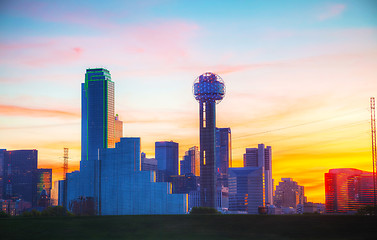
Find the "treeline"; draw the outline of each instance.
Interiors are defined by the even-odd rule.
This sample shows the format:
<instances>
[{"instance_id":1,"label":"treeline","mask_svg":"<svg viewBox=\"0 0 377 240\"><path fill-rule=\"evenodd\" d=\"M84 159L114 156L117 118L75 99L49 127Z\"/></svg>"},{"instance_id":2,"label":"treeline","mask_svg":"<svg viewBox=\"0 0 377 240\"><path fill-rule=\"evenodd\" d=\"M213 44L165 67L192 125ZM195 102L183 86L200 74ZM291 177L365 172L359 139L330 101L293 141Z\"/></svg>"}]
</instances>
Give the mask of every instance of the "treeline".
<instances>
[{"instance_id":1,"label":"treeline","mask_svg":"<svg viewBox=\"0 0 377 240\"><path fill-rule=\"evenodd\" d=\"M25 211L19 216L26 217L52 217L69 216L73 216L73 214L71 213L65 208L61 206L51 206L46 208L42 211L39 211L35 209L33 209L29 211ZM12 216L2 211L0 211L0 218L3 218L10 217Z\"/></svg>"}]
</instances>

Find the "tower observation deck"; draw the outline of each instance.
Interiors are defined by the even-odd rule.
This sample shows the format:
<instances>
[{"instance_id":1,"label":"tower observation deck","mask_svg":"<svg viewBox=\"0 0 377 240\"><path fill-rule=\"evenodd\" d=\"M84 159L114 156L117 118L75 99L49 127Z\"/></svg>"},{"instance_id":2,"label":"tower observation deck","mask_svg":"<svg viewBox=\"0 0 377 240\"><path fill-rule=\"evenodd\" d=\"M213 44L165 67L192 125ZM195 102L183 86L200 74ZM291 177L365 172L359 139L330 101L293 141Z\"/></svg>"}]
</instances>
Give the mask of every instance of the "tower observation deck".
<instances>
[{"instance_id":1,"label":"tower observation deck","mask_svg":"<svg viewBox=\"0 0 377 240\"><path fill-rule=\"evenodd\" d=\"M198 77L195 81L193 87L193 93L195 98L199 103L200 127L200 205L203 207L209 207L216 208L216 164L215 160L216 144L215 138L216 130L216 104L222 101L225 95L225 86L224 82L220 76L210 72L206 72Z\"/></svg>"}]
</instances>

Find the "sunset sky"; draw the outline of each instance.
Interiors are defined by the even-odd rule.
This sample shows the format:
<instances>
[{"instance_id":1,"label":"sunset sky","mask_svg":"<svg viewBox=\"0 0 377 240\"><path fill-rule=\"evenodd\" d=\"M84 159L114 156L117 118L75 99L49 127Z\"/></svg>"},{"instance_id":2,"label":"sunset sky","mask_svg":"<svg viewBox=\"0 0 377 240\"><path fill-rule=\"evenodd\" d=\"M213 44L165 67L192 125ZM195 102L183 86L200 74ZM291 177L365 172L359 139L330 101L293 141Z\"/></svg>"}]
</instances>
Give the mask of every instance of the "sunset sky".
<instances>
[{"instance_id":1,"label":"sunset sky","mask_svg":"<svg viewBox=\"0 0 377 240\"><path fill-rule=\"evenodd\" d=\"M78 169L80 158L81 85L87 68L104 67L109 70L115 83L115 100L116 112L124 122L124 136L141 137L142 151L154 158L154 141L171 140L180 143L180 159L189 148L199 144L199 129L198 104L192 94L192 84L197 76L208 71L218 73L225 81L227 93L223 101L217 105L217 126L232 128L233 167L241 167L245 148L256 147L259 142L273 147L273 176L276 186L282 177L290 177L304 186L308 201L324 202L324 173L331 168L356 168L372 172L369 98L377 95L377 1L171 1L167 0L135 1L9 1L0 1L0 148L11 150L24 149L38 149L40 167L53 168L55 180L62 178L63 148L69 147L70 171Z\"/></svg>"}]
</instances>

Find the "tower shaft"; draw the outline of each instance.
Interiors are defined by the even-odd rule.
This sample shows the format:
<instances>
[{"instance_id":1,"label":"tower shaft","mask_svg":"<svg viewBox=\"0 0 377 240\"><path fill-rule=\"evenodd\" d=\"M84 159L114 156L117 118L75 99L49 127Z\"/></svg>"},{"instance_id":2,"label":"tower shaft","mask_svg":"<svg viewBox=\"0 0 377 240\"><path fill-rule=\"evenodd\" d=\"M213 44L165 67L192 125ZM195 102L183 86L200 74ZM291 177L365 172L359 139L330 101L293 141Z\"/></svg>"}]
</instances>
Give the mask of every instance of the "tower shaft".
<instances>
[{"instance_id":1,"label":"tower shaft","mask_svg":"<svg viewBox=\"0 0 377 240\"><path fill-rule=\"evenodd\" d=\"M216 145L215 141L216 127L216 103L212 99L207 101L201 101L200 104L200 205L203 207L209 207L216 208L216 168L215 155Z\"/></svg>"}]
</instances>

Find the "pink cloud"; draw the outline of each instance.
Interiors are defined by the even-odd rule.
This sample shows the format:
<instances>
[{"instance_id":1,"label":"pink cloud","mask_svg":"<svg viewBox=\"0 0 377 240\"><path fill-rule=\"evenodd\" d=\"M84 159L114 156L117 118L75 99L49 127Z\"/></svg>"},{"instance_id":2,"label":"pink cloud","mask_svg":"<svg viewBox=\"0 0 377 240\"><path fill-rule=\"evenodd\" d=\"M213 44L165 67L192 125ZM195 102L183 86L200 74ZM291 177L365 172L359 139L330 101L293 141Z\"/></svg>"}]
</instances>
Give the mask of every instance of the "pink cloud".
<instances>
[{"instance_id":1,"label":"pink cloud","mask_svg":"<svg viewBox=\"0 0 377 240\"><path fill-rule=\"evenodd\" d=\"M195 36L196 32L199 28L197 24L176 20L172 21L166 22L160 22L148 24L141 26L134 26L126 27L122 32L122 39L125 45L125 51L129 53L141 55L148 55L154 57L161 58L161 57L170 62L175 61L180 58L184 58L188 56L190 48L190 39Z\"/></svg>"},{"instance_id":2,"label":"pink cloud","mask_svg":"<svg viewBox=\"0 0 377 240\"><path fill-rule=\"evenodd\" d=\"M82 52L83 51L82 48L76 47L74 49L73 47L73 51L77 54L80 55Z\"/></svg>"},{"instance_id":3,"label":"pink cloud","mask_svg":"<svg viewBox=\"0 0 377 240\"><path fill-rule=\"evenodd\" d=\"M346 8L346 5L342 4L335 4L327 7L318 17L318 19L322 21L325 20L338 16L343 13Z\"/></svg>"},{"instance_id":4,"label":"pink cloud","mask_svg":"<svg viewBox=\"0 0 377 240\"><path fill-rule=\"evenodd\" d=\"M76 42L72 39L64 38L45 38L47 39L39 38L23 40L19 42L7 43L0 43L0 63L5 64L24 64L30 66L44 66L50 64L58 64L72 62L80 59L83 52L83 48L75 46Z\"/></svg>"},{"instance_id":5,"label":"pink cloud","mask_svg":"<svg viewBox=\"0 0 377 240\"><path fill-rule=\"evenodd\" d=\"M0 49L2 52L9 51L16 51L33 48L45 48L50 47L55 44L55 41L51 40L47 40L49 41L37 42L33 43L27 42L22 42L16 43L18 42L6 43L0 43Z\"/></svg>"},{"instance_id":6,"label":"pink cloud","mask_svg":"<svg viewBox=\"0 0 377 240\"><path fill-rule=\"evenodd\" d=\"M11 64L23 64L31 66L43 66L55 64L64 64L81 62L87 65L94 64L125 64L129 66L136 65L146 67L158 68L165 63L174 63L185 60L189 55L191 48L191 40L195 35L198 28L197 24L176 20L172 21L162 21L146 24L142 26L129 26L117 27L117 31L110 31L109 34L96 37L59 37L45 38L37 37L19 40L18 42L6 43L0 43L0 63ZM95 62L99 60L102 62Z\"/></svg>"}]
</instances>

